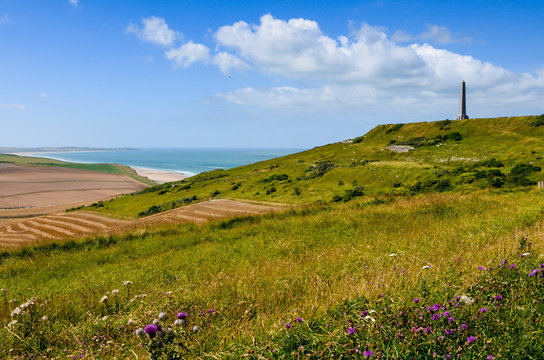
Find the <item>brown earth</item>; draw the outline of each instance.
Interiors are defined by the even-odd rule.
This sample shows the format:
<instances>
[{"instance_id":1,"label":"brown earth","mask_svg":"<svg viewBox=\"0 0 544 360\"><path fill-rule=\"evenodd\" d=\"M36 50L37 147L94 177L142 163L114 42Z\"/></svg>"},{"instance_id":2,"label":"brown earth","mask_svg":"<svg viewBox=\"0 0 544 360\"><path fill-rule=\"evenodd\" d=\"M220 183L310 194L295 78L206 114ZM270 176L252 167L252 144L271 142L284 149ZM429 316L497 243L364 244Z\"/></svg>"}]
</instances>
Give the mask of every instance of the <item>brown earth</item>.
<instances>
[{"instance_id":1,"label":"brown earth","mask_svg":"<svg viewBox=\"0 0 544 360\"><path fill-rule=\"evenodd\" d=\"M64 212L29 218L9 219L10 222L0 223L0 248L12 248L38 242L74 238L89 235L120 233L157 224L175 223L191 223L202 224L210 220L231 218L279 211L287 209L285 205L221 199L215 199L185 206L137 220L130 221L113 219L93 213L80 211L68 213Z\"/></svg>"},{"instance_id":2,"label":"brown earth","mask_svg":"<svg viewBox=\"0 0 544 360\"><path fill-rule=\"evenodd\" d=\"M47 207L65 206L76 203L81 204L106 199L120 194L131 193L148 187L125 175L111 174L68 168L40 166L32 167L9 164L0 164L0 219L14 214L13 210L27 209L18 213L32 214L32 208L42 208L33 213L42 213L47 212Z\"/></svg>"}]
</instances>

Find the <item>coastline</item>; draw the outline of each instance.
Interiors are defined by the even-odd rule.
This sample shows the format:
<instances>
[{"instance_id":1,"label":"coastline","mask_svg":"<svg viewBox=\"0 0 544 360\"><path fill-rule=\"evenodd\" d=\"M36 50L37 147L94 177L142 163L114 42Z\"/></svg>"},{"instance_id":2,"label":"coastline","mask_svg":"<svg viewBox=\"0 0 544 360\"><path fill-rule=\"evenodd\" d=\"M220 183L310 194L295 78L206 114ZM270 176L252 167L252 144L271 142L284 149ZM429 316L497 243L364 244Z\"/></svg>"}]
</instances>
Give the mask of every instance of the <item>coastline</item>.
<instances>
[{"instance_id":1,"label":"coastline","mask_svg":"<svg viewBox=\"0 0 544 360\"><path fill-rule=\"evenodd\" d=\"M188 178L192 176L185 173L177 172L171 172L163 170L144 168L131 166L132 169L139 175L147 178L159 184L176 181L182 180Z\"/></svg>"}]
</instances>

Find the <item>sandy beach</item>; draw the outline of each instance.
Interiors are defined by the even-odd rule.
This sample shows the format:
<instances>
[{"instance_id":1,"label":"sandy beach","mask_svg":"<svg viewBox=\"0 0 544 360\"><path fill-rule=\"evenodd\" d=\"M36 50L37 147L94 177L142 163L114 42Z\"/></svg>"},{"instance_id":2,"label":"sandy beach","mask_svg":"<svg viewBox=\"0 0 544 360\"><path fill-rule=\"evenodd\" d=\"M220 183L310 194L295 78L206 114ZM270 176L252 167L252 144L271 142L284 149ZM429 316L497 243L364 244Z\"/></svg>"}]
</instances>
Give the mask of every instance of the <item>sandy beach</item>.
<instances>
[{"instance_id":1,"label":"sandy beach","mask_svg":"<svg viewBox=\"0 0 544 360\"><path fill-rule=\"evenodd\" d=\"M132 167L137 173L139 175L147 178L160 184L176 181L182 180L191 176L181 173L170 172L166 171L151 169Z\"/></svg>"}]
</instances>

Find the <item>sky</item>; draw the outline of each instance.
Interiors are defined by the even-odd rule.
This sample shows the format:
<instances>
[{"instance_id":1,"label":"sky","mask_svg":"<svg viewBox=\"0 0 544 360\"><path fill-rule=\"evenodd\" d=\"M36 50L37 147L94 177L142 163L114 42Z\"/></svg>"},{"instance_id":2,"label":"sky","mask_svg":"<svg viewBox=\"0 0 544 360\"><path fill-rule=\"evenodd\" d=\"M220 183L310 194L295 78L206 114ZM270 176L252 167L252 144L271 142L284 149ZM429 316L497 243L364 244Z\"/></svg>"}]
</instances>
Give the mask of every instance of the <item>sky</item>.
<instances>
[{"instance_id":1,"label":"sky","mask_svg":"<svg viewBox=\"0 0 544 360\"><path fill-rule=\"evenodd\" d=\"M472 118L544 114L544 1L459 0L455 1L395 1L391 0L351 1L276 1L196 0L174 1L76 0L0 0L0 147L84 146L99 147L210 147L240 148L273 147L308 148L360 136L379 124L454 119L458 113L459 84L464 79L467 85L467 114Z\"/></svg>"}]
</instances>

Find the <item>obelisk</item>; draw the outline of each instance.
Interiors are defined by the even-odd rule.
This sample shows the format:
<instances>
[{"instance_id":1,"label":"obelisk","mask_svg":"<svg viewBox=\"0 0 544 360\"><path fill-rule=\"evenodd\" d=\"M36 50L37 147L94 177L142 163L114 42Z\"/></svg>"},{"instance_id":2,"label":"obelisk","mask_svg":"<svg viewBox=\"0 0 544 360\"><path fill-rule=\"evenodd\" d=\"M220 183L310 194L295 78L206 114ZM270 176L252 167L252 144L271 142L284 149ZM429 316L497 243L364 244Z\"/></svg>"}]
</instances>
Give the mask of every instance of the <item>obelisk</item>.
<instances>
[{"instance_id":1,"label":"obelisk","mask_svg":"<svg viewBox=\"0 0 544 360\"><path fill-rule=\"evenodd\" d=\"M461 83L460 93L459 114L456 120L460 120L469 119L469 118L466 113L466 95L465 82L464 79Z\"/></svg>"}]
</instances>

